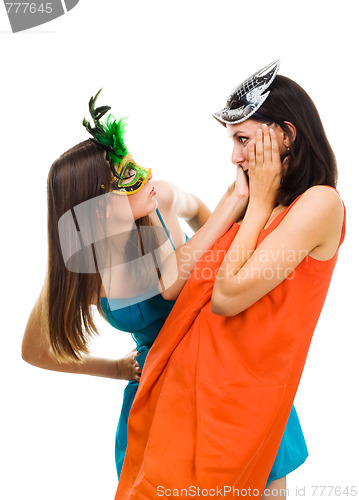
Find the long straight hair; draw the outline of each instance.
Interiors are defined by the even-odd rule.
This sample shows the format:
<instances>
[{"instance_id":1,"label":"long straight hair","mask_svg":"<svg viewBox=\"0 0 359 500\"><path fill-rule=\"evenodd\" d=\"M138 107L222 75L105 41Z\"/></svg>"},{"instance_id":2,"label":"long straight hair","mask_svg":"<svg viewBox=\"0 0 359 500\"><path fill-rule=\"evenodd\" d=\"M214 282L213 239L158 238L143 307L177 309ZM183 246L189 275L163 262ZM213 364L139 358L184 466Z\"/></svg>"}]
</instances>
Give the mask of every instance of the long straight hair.
<instances>
[{"instance_id":1,"label":"long straight hair","mask_svg":"<svg viewBox=\"0 0 359 500\"><path fill-rule=\"evenodd\" d=\"M93 318L92 309L94 302L99 312L103 314L100 301L101 277L96 267L96 272L73 272L66 267L61 246L58 224L59 219L67 212L74 209L77 205L100 196L110 191L112 176L104 151L90 140L86 140L72 148L59 157L51 166L48 176L47 194L48 198L48 260L47 273L41 299L45 327L52 351L56 358L61 362L82 361L84 353L89 353L88 344L91 337L98 332ZM151 225L150 217L146 216L136 221L137 229L144 225ZM96 224L99 213L90 213L88 219L90 223Z\"/></svg>"}]
</instances>

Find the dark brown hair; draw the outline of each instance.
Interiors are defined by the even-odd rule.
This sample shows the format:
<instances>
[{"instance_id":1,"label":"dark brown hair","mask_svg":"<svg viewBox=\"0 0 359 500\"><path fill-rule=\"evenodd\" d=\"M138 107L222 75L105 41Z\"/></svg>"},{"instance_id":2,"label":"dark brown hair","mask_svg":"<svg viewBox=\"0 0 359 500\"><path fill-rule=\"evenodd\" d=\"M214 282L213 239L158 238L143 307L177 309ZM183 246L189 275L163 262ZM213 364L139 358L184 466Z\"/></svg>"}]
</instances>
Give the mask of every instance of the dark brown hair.
<instances>
[{"instance_id":1,"label":"dark brown hair","mask_svg":"<svg viewBox=\"0 0 359 500\"><path fill-rule=\"evenodd\" d=\"M337 176L337 169L335 156L328 141L318 112L313 102L306 92L295 82L284 76L277 75L270 87L270 94L256 113L250 117L254 120L270 124L274 123L278 125L288 134L290 141L288 156L289 161L288 166L282 177L277 199L277 203L287 206L310 187L316 185L328 185L336 188ZM294 141L290 129L285 122L291 122L296 128L296 136Z\"/></svg>"}]
</instances>

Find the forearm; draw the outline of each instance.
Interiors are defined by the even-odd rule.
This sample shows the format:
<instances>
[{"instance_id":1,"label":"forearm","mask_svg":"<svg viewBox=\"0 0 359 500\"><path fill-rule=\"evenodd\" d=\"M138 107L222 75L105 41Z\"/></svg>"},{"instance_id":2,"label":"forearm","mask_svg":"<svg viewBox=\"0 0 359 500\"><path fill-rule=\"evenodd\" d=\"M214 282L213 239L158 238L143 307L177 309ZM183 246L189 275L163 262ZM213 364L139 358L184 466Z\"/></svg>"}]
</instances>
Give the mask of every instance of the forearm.
<instances>
[{"instance_id":1,"label":"forearm","mask_svg":"<svg viewBox=\"0 0 359 500\"><path fill-rule=\"evenodd\" d=\"M256 207L250 204L248 207L246 214L232 243L227 254L224 259L217 275L219 281L226 283L226 278L235 276L252 255L255 250L259 234L264 227L270 215L270 211L262 207Z\"/></svg>"},{"instance_id":2,"label":"forearm","mask_svg":"<svg viewBox=\"0 0 359 500\"><path fill-rule=\"evenodd\" d=\"M240 293L241 281L236 278L237 274L250 258L254 252L260 232L264 227L270 215L271 207L260 206L256 206L250 203L240 227L222 263L215 280L212 297L212 311L216 314L223 314L225 310L224 306L229 299Z\"/></svg>"},{"instance_id":3,"label":"forearm","mask_svg":"<svg viewBox=\"0 0 359 500\"><path fill-rule=\"evenodd\" d=\"M274 130L263 124L256 134L256 142L250 141L248 145L248 171L250 194L248 207L243 221L223 261L215 280L211 303L212 311L216 314L228 316L241 312L247 306L243 305L237 308L235 302L240 302L249 290L248 288L254 281L249 277L245 278L241 270L250 258L249 266L254 263L251 257L255 250L259 234L264 227L274 208L281 177L282 165L276 135ZM255 262L250 270L251 273L257 267Z\"/></svg>"},{"instance_id":4,"label":"forearm","mask_svg":"<svg viewBox=\"0 0 359 500\"><path fill-rule=\"evenodd\" d=\"M162 279L163 289L162 296L168 300L174 300L180 292L194 267L205 251L209 248L222 236L223 236L236 220L242 216L247 205L247 199L231 196L224 200L220 207L211 215L207 221L188 242L177 249L170 256L166 261L162 273Z\"/></svg>"},{"instance_id":5,"label":"forearm","mask_svg":"<svg viewBox=\"0 0 359 500\"><path fill-rule=\"evenodd\" d=\"M186 220L187 223L194 232L197 232L207 221L211 215L211 212L209 208L197 197L193 195L192 194L193 197L196 201L197 205L197 209L196 214L193 218Z\"/></svg>"},{"instance_id":6,"label":"forearm","mask_svg":"<svg viewBox=\"0 0 359 500\"><path fill-rule=\"evenodd\" d=\"M28 355L23 355L23 359L30 364L37 367L48 370L62 372L66 373L83 374L108 378L117 379L121 378L120 361L122 360L115 360L103 358L99 358L85 355L82 362L72 362L66 363L60 362L49 352L43 352L39 354Z\"/></svg>"},{"instance_id":7,"label":"forearm","mask_svg":"<svg viewBox=\"0 0 359 500\"><path fill-rule=\"evenodd\" d=\"M25 330L21 350L21 355L24 361L34 366L48 370L68 373L83 374L108 378L129 380L128 375L129 358L133 360L136 349L121 359L115 359L99 358L84 354L81 362L74 361L66 362L59 361L54 354L49 341L46 329L46 322L43 317L43 307L40 299L38 299L31 312Z\"/></svg>"}]
</instances>

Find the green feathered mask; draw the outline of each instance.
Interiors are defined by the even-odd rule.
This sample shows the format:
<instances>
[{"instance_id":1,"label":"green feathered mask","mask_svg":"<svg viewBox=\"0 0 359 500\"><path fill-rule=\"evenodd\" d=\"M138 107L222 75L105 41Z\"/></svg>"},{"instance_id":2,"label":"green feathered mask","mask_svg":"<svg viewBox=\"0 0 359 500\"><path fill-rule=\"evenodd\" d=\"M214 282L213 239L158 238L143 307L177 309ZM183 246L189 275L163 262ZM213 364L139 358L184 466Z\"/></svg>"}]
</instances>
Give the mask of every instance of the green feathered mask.
<instances>
[{"instance_id":1,"label":"green feathered mask","mask_svg":"<svg viewBox=\"0 0 359 500\"><path fill-rule=\"evenodd\" d=\"M124 136L126 125L125 118L121 118L117 120L110 114L105 122L100 122L101 118L112 108L109 106L103 106L96 108L96 101L102 89L100 89L95 96L90 98L89 105L90 114L94 123L93 128L88 120L83 119L83 125L92 136L91 140L104 149L114 177L112 185L113 190L120 194L127 195L133 194L139 190L145 183L148 179L152 169L145 169L136 164L126 148L124 141Z\"/></svg>"}]
</instances>

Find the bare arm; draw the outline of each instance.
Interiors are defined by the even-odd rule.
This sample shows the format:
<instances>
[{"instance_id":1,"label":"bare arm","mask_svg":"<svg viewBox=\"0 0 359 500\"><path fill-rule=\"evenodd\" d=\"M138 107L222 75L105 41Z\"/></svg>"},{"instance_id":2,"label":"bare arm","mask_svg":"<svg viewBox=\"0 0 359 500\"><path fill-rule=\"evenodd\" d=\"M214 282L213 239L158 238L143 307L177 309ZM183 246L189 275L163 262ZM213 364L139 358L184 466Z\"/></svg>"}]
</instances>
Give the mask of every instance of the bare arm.
<instances>
[{"instance_id":1,"label":"bare arm","mask_svg":"<svg viewBox=\"0 0 359 500\"><path fill-rule=\"evenodd\" d=\"M113 359L99 358L84 354L82 363L76 362L64 363L57 360L51 349L46 333L42 315L40 298L38 299L30 315L26 326L22 344L22 357L27 363L44 369L62 372L84 374L109 378L139 381L142 370L136 359L137 352L135 348L121 359ZM185 193L169 183L159 181L162 198L161 203L173 214L173 208L177 215L186 218L191 227L195 230L204 224L210 215L210 211L202 201L193 195Z\"/></svg>"},{"instance_id":2,"label":"bare arm","mask_svg":"<svg viewBox=\"0 0 359 500\"><path fill-rule=\"evenodd\" d=\"M212 311L216 314L226 316L234 316L249 307L273 289L291 273L307 255L321 247L329 259L334 254L339 243L343 213L342 203L337 195L332 189L322 186L315 186L309 189L294 206L275 230L255 249L258 237L273 209L279 169L276 141L272 141L274 162L263 162L263 152L259 151L259 156L262 155L262 165L257 165L251 173L250 181L251 193L248 209L236 236L232 243L216 277L212 297ZM264 133L264 156L269 155L268 135ZM254 149L252 149L252 161L254 161Z\"/></svg>"},{"instance_id":3,"label":"bare arm","mask_svg":"<svg viewBox=\"0 0 359 500\"><path fill-rule=\"evenodd\" d=\"M123 379L130 380L134 378L138 380L141 370L134 359L136 352L135 350L130 353L122 359L115 360L88 356L84 356L84 360L80 363L76 362L66 363L59 362L51 351L44 327L44 323L42 319L42 313L39 299L36 303L30 315L26 326L22 344L22 357L27 363L44 369L62 372L82 374L97 376L116 379Z\"/></svg>"},{"instance_id":4,"label":"bare arm","mask_svg":"<svg viewBox=\"0 0 359 500\"><path fill-rule=\"evenodd\" d=\"M190 240L176 249L168 258L165 263L162 273L162 282L163 290L161 293L166 300L174 300L179 294L198 260L202 257L203 253L215 243L232 225L237 220L242 216L246 208L248 201L248 190L244 172L238 167L237 172L236 190L234 188L232 194L224 196L214 212Z\"/></svg>"},{"instance_id":5,"label":"bare arm","mask_svg":"<svg viewBox=\"0 0 359 500\"><path fill-rule=\"evenodd\" d=\"M161 211L165 211L167 214L167 218L173 219L178 217L185 220L194 232L195 232L205 224L211 214L210 210L200 198L193 194L187 192L170 182L166 181L156 181L155 185L157 192L157 199L161 208Z\"/></svg>"},{"instance_id":6,"label":"bare arm","mask_svg":"<svg viewBox=\"0 0 359 500\"><path fill-rule=\"evenodd\" d=\"M213 212L214 214L217 210L221 209L220 208L225 202L231 195L236 187L236 181L234 181L228 188L227 190L218 203L216 207ZM248 191L246 194L247 198L248 196Z\"/></svg>"},{"instance_id":7,"label":"bare arm","mask_svg":"<svg viewBox=\"0 0 359 500\"><path fill-rule=\"evenodd\" d=\"M247 259L238 258L233 262L224 262L215 282L212 298L212 309L215 314L226 316L233 316L245 310L281 283L314 249L318 253L320 248L325 261L330 258L336 253L340 239L343 216L343 205L337 194L329 188L324 186L316 186L309 189L293 207L275 230L265 238L255 251L246 254ZM244 247L250 248L254 240L245 227L242 232L236 235L231 248L235 251ZM254 218L248 216L247 223L251 222Z\"/></svg>"},{"instance_id":8,"label":"bare arm","mask_svg":"<svg viewBox=\"0 0 359 500\"><path fill-rule=\"evenodd\" d=\"M184 211L179 210L178 215L186 220L187 223L194 232L196 232L206 223L209 218L211 214L210 210L204 203L204 202L194 195L186 192L187 198L187 202L184 206L192 209L190 213L182 212Z\"/></svg>"}]
</instances>

